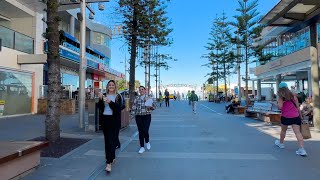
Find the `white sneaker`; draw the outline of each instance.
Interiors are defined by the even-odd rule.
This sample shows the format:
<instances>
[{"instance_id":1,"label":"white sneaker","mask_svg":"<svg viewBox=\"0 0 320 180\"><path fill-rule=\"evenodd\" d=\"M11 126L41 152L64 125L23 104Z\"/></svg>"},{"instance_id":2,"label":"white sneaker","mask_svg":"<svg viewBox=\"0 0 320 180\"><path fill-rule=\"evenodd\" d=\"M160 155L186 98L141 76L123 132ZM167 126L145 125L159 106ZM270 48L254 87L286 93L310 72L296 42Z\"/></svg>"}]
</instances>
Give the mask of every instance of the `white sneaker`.
<instances>
[{"instance_id":1,"label":"white sneaker","mask_svg":"<svg viewBox=\"0 0 320 180\"><path fill-rule=\"evenodd\" d=\"M299 148L296 152L297 155L303 156L307 156L307 154L304 148Z\"/></svg>"},{"instance_id":2,"label":"white sneaker","mask_svg":"<svg viewBox=\"0 0 320 180\"><path fill-rule=\"evenodd\" d=\"M146 146L147 150L150 150L151 149L151 145L149 141L147 144L146 142Z\"/></svg>"},{"instance_id":3,"label":"white sneaker","mask_svg":"<svg viewBox=\"0 0 320 180\"><path fill-rule=\"evenodd\" d=\"M145 152L145 148L143 147L141 147L138 152L140 154L144 153Z\"/></svg>"},{"instance_id":4,"label":"white sneaker","mask_svg":"<svg viewBox=\"0 0 320 180\"><path fill-rule=\"evenodd\" d=\"M284 149L285 147L285 146L282 142L281 144L279 140L275 140L275 145L279 147L280 149Z\"/></svg>"}]
</instances>

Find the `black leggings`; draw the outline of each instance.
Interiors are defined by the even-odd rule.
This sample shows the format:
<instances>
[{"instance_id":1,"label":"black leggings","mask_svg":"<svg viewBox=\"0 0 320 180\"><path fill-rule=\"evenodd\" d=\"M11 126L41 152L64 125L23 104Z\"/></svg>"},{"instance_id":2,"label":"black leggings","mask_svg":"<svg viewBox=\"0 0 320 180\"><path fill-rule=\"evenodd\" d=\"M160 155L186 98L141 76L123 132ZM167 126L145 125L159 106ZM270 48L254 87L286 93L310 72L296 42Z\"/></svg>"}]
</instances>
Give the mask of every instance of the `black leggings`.
<instances>
[{"instance_id":1,"label":"black leggings","mask_svg":"<svg viewBox=\"0 0 320 180\"><path fill-rule=\"evenodd\" d=\"M165 101L166 107L169 107L170 103L169 105L169 98L165 98Z\"/></svg>"},{"instance_id":2,"label":"black leggings","mask_svg":"<svg viewBox=\"0 0 320 180\"><path fill-rule=\"evenodd\" d=\"M102 124L104 137L105 145L105 153L106 163L108 164L112 163L115 158L115 148L116 142L115 142L117 131L116 121L113 115L103 115L102 118Z\"/></svg>"},{"instance_id":3,"label":"black leggings","mask_svg":"<svg viewBox=\"0 0 320 180\"><path fill-rule=\"evenodd\" d=\"M144 147L144 143L148 143L149 141L149 129L151 121L151 114L147 115L136 115L136 121L139 133L139 139L141 148L142 147Z\"/></svg>"}]
</instances>

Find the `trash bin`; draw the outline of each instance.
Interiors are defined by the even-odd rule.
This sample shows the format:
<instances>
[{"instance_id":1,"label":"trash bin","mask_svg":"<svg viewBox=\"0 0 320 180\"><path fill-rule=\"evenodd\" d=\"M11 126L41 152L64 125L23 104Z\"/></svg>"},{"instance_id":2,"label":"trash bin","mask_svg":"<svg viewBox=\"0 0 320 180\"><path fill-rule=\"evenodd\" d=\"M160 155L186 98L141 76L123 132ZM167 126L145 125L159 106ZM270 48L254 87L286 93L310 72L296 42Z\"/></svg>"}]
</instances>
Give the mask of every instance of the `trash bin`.
<instances>
[{"instance_id":1,"label":"trash bin","mask_svg":"<svg viewBox=\"0 0 320 180\"><path fill-rule=\"evenodd\" d=\"M128 126L130 122L129 109L130 109L129 106L129 98L125 98L125 100L126 108L122 110L121 115L121 128L127 127Z\"/></svg>"},{"instance_id":2,"label":"trash bin","mask_svg":"<svg viewBox=\"0 0 320 180\"><path fill-rule=\"evenodd\" d=\"M93 132L98 130L100 128L97 125L97 120L99 120L99 111L97 107L97 100L93 99L88 99L90 100L86 100L87 108L86 112L87 120L86 125L85 127L86 131L93 131Z\"/></svg>"}]
</instances>

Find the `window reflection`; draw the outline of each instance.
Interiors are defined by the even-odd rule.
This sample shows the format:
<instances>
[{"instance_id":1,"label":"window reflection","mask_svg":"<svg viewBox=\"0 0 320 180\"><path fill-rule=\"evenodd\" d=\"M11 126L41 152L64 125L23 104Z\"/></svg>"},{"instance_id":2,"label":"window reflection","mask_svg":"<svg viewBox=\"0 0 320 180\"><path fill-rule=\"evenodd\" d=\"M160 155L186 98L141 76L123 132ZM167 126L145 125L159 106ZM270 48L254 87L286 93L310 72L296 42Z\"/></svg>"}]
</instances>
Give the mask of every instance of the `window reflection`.
<instances>
[{"instance_id":1,"label":"window reflection","mask_svg":"<svg viewBox=\"0 0 320 180\"><path fill-rule=\"evenodd\" d=\"M94 33L94 41L93 39L94 44L104 45L105 46L110 48L110 42L111 40L109 36L101 33L95 32Z\"/></svg>"},{"instance_id":2,"label":"window reflection","mask_svg":"<svg viewBox=\"0 0 320 180\"><path fill-rule=\"evenodd\" d=\"M0 115L11 115L20 114L31 113L32 86L32 74L27 73L23 73L2 69L0 69L0 100L4 105L0 110Z\"/></svg>"},{"instance_id":3,"label":"window reflection","mask_svg":"<svg viewBox=\"0 0 320 180\"><path fill-rule=\"evenodd\" d=\"M310 31L309 27L308 27L294 33L286 33L279 36L270 40L263 50L263 54L265 55L270 54L272 55L272 60L291 54L295 52L303 49L310 46L311 42L310 41Z\"/></svg>"}]
</instances>

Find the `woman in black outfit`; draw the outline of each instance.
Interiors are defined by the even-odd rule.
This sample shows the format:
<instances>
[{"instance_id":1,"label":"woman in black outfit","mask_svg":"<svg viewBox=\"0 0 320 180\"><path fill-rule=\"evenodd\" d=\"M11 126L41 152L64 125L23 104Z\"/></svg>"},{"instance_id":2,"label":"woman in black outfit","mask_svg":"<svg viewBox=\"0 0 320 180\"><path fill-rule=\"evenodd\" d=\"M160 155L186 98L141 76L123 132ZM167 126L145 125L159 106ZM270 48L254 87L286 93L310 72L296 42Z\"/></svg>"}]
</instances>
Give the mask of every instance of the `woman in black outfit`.
<instances>
[{"instance_id":1,"label":"woman in black outfit","mask_svg":"<svg viewBox=\"0 0 320 180\"><path fill-rule=\"evenodd\" d=\"M121 115L122 99L121 95L117 92L115 81L111 80L110 80L107 85L106 89L106 93L104 96L101 92L99 95L99 100L98 105L100 116L100 120L102 123L103 132L104 136L105 144L105 156L107 165L105 170L109 173L110 171L111 173L111 164L114 162L115 158L115 152L116 146L120 146L120 143L118 137L120 127L121 123Z\"/></svg>"}]
</instances>

